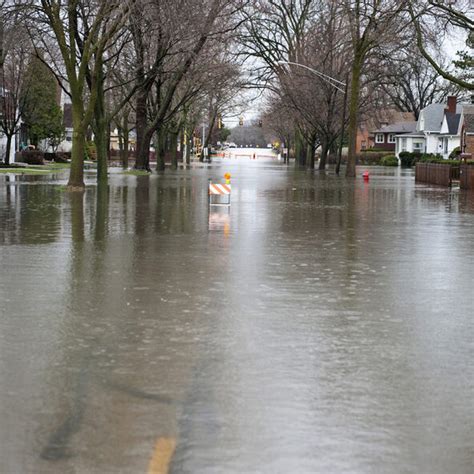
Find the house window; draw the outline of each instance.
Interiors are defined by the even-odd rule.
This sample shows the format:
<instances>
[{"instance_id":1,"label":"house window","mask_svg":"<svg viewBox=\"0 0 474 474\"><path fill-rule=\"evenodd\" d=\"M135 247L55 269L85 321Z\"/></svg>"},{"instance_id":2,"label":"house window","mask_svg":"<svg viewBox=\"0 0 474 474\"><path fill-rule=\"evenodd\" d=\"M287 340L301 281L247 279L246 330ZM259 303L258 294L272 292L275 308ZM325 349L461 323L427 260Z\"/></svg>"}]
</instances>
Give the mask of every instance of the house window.
<instances>
[{"instance_id":1,"label":"house window","mask_svg":"<svg viewBox=\"0 0 474 474\"><path fill-rule=\"evenodd\" d=\"M377 133L376 136L376 143L380 144L385 142L384 135L383 133Z\"/></svg>"},{"instance_id":2,"label":"house window","mask_svg":"<svg viewBox=\"0 0 474 474\"><path fill-rule=\"evenodd\" d=\"M396 141L395 134L389 134L388 139L388 143L396 143Z\"/></svg>"},{"instance_id":3,"label":"house window","mask_svg":"<svg viewBox=\"0 0 474 474\"><path fill-rule=\"evenodd\" d=\"M416 152L423 152L423 142L414 142L413 145L413 151Z\"/></svg>"},{"instance_id":4,"label":"house window","mask_svg":"<svg viewBox=\"0 0 474 474\"><path fill-rule=\"evenodd\" d=\"M401 149L402 147L402 151L407 151L407 138L402 138L401 143L402 141Z\"/></svg>"}]
</instances>

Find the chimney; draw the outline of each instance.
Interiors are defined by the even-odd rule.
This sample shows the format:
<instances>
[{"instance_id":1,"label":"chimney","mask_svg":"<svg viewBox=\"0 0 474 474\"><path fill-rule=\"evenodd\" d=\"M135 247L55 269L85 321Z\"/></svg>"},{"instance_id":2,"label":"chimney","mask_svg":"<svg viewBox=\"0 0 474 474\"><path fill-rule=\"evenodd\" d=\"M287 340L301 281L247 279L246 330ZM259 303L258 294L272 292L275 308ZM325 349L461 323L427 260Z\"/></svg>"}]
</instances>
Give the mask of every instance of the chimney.
<instances>
[{"instance_id":1,"label":"chimney","mask_svg":"<svg viewBox=\"0 0 474 474\"><path fill-rule=\"evenodd\" d=\"M444 110L448 113L455 114L456 112L457 101L457 97L455 96L448 96L447 101L447 108Z\"/></svg>"}]
</instances>

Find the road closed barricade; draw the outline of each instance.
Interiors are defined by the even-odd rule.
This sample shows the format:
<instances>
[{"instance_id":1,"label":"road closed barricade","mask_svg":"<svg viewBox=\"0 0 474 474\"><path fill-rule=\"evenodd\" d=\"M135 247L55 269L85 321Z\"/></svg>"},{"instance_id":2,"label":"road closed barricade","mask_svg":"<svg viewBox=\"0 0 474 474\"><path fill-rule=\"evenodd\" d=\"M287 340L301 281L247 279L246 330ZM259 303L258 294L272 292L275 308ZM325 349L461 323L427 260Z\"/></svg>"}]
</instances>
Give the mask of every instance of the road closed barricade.
<instances>
[{"instance_id":1,"label":"road closed barricade","mask_svg":"<svg viewBox=\"0 0 474 474\"><path fill-rule=\"evenodd\" d=\"M231 198L231 193L230 174L226 173L225 178L225 183L214 183L211 181L209 181L209 187L208 191L209 201L209 205L223 205L230 206Z\"/></svg>"}]
</instances>

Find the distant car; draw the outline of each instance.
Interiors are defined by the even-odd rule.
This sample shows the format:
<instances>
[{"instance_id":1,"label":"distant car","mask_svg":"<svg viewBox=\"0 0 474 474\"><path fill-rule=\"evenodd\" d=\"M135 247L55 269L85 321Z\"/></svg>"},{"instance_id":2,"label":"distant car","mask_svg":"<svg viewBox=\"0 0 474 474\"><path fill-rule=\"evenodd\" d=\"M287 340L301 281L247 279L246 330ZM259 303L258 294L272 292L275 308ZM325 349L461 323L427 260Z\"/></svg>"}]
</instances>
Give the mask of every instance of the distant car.
<instances>
[{"instance_id":1,"label":"distant car","mask_svg":"<svg viewBox=\"0 0 474 474\"><path fill-rule=\"evenodd\" d=\"M237 148L237 145L234 143L229 143L228 148Z\"/></svg>"}]
</instances>

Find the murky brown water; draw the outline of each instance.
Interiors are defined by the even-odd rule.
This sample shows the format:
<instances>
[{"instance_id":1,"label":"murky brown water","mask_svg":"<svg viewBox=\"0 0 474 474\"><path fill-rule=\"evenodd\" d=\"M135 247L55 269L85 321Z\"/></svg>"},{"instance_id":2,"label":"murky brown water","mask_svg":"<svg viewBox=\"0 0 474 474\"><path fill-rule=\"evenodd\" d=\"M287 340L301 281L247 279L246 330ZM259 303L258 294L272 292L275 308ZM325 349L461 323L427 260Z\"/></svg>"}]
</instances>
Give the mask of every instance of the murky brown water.
<instances>
[{"instance_id":1,"label":"murky brown water","mask_svg":"<svg viewBox=\"0 0 474 474\"><path fill-rule=\"evenodd\" d=\"M111 176L109 193L96 190L93 175L84 197L63 192L64 177L0 177L0 473L152 473L160 439L176 439L172 473L474 473L474 251L474 195L415 185L411 172L375 170L369 183L290 169L279 163L236 160L149 177ZM221 177L226 170L232 172L234 193L230 212L221 207L208 213L206 189L208 177Z\"/></svg>"}]
</instances>

